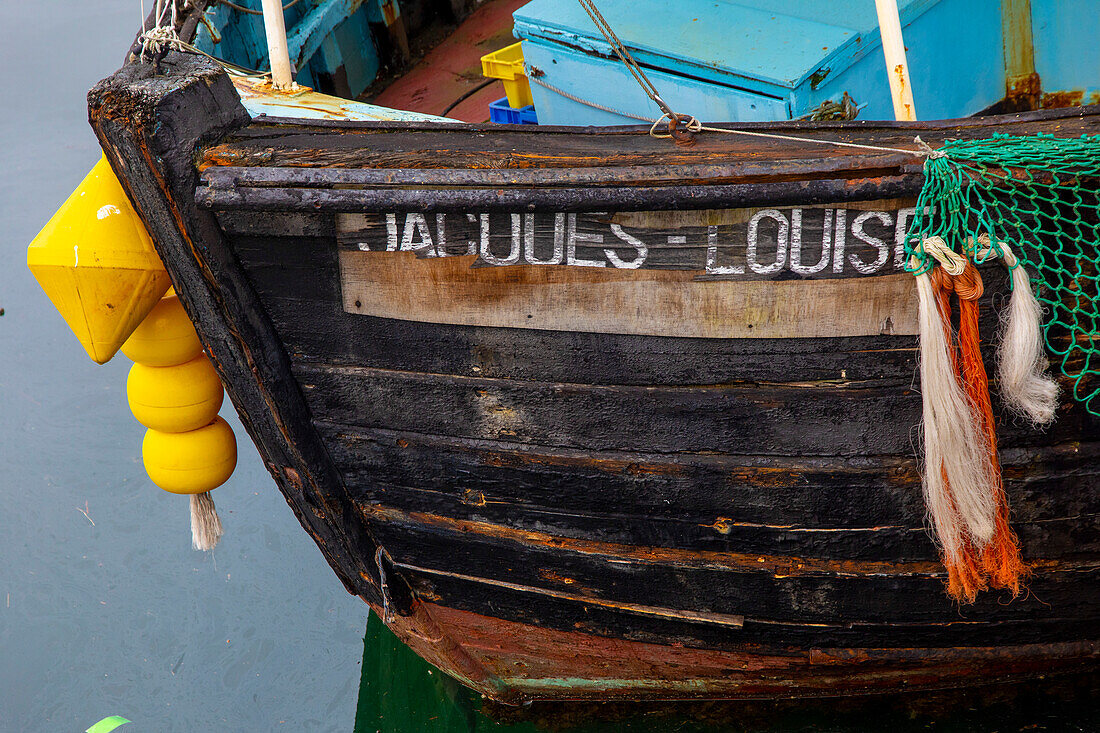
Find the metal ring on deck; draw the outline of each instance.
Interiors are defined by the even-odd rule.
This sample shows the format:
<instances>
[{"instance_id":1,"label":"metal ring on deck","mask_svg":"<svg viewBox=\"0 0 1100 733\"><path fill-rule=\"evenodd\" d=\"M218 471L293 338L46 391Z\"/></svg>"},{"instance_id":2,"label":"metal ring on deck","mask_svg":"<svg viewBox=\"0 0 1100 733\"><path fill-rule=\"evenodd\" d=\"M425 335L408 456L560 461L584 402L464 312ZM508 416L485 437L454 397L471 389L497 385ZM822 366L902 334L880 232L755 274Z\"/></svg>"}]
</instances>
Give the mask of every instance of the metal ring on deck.
<instances>
[{"instance_id":1,"label":"metal ring on deck","mask_svg":"<svg viewBox=\"0 0 1100 733\"><path fill-rule=\"evenodd\" d=\"M702 125L694 116L665 113L651 125L650 135L655 138L662 139L673 139L676 144L683 146L691 146L696 143L695 134L703 129ZM664 134L656 132L661 125L667 125L668 133Z\"/></svg>"}]
</instances>

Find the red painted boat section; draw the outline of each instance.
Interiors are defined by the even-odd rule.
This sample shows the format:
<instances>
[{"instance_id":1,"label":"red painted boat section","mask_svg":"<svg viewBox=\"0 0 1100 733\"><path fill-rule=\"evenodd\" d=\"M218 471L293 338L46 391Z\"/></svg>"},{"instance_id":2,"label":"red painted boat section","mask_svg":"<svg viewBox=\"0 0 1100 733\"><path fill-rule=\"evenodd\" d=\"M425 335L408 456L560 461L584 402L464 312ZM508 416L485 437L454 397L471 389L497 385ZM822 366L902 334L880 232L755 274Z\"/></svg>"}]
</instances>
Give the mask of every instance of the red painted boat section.
<instances>
[{"instance_id":1,"label":"red painted boat section","mask_svg":"<svg viewBox=\"0 0 1100 733\"><path fill-rule=\"evenodd\" d=\"M439 115L455 100L484 81L480 59L484 55L514 43L512 13L529 0L499 0L488 3L477 10L448 38L426 55L413 69L377 95L371 102L383 106L417 112ZM447 116L464 122L479 123L489 120L488 104L505 96L503 83L496 82L457 105Z\"/></svg>"},{"instance_id":2,"label":"red painted boat section","mask_svg":"<svg viewBox=\"0 0 1100 733\"><path fill-rule=\"evenodd\" d=\"M762 699L843 696L968 686L978 678L987 683L1100 667L1100 643L1090 641L996 647L853 649L764 649L746 645L742 651L719 651L612 638L576 631L559 631L490 617L421 601L411 617L394 616L387 623L401 639L426 660L494 700L514 704L531 700L686 699Z\"/></svg>"}]
</instances>

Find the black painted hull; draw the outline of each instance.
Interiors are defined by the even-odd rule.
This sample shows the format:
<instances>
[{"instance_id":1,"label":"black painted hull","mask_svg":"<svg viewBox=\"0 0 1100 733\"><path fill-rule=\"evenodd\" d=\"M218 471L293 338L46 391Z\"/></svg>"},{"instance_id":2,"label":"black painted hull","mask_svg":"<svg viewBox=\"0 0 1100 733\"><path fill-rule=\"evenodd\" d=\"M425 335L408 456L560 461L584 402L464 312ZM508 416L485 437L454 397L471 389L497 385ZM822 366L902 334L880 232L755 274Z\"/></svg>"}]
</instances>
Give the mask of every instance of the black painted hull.
<instances>
[{"instance_id":1,"label":"black painted hull","mask_svg":"<svg viewBox=\"0 0 1100 733\"><path fill-rule=\"evenodd\" d=\"M150 104L139 72L124 70L92 93L92 122L144 218L243 419L289 502L348 588L385 613L396 630L425 657L494 698L711 697L824 694L955 685L1086 667L1097 660L1100 613L1100 422L1067 398L1052 429L1039 433L998 414L1001 458L1016 530L1033 573L1020 599L989 593L961 609L942 592L943 570L927 532L914 446L921 405L915 377L915 337L890 332L824 336L809 327L768 338L691 338L645 333L646 320L617 332L477 325L475 312L432 323L349 311L341 212L504 210L526 202L533 211L585 211L617 201L622 210L710 208L732 196L738 205L847 205L870 200L906 201L919 187L919 162L899 155L864 155L814 167L781 147L770 179L761 147L722 140L709 154L726 167L681 185L667 176L668 165L699 165L708 152L660 151L650 139L585 137L560 155L589 156L601 147L639 179L617 200L610 179L578 185L580 167L562 171L562 185L478 183L479 170L457 161L435 189L362 182L380 170L415 177L418 148L445 162L474 156L461 146L492 146L492 131L269 123L246 126L224 77L201 64L180 62L178 87ZM821 129L876 142L912 136L912 127L843 125ZM1016 118L1041 129L1096 129L1100 124L1089 114ZM156 123L197 108L209 119L175 127ZM549 175L546 167L492 168L497 176ZM207 149L202 180L186 152L198 143ZM1013 119L976 123L971 135L1012 128ZM518 155L514 139L477 159ZM852 279L845 302L858 312L861 280ZM788 300L800 298L798 281L775 287ZM958 125L918 127L925 136L957 131ZM127 111L135 98L150 106L142 117ZM455 148L416 147L425 136ZM532 148L556 142L551 129ZM723 283L736 296L745 283Z\"/></svg>"}]
</instances>

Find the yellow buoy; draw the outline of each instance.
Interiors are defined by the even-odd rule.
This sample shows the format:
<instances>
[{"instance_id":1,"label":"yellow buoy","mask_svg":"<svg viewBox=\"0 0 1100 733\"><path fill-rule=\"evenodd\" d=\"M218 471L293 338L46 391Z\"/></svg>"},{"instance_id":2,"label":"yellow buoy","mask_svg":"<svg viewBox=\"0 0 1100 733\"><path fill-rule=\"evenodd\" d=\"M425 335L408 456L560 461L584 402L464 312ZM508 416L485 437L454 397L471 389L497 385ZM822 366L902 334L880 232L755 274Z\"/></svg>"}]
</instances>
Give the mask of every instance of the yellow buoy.
<instances>
[{"instance_id":1,"label":"yellow buoy","mask_svg":"<svg viewBox=\"0 0 1100 733\"><path fill-rule=\"evenodd\" d=\"M101 158L80 185L58 210L28 247L27 264L37 280L94 361L104 363L112 357L168 289L170 282L141 219L134 210L105 158Z\"/></svg>"},{"instance_id":2,"label":"yellow buoy","mask_svg":"<svg viewBox=\"0 0 1100 733\"><path fill-rule=\"evenodd\" d=\"M235 438L231 428L225 420L219 417L215 421L204 427L183 433L167 433L149 429L144 439L142 449L144 465L151 480L158 486L168 492L180 494L198 494L210 491L227 481L235 468L237 456Z\"/></svg>"},{"instance_id":3,"label":"yellow buoy","mask_svg":"<svg viewBox=\"0 0 1100 733\"><path fill-rule=\"evenodd\" d=\"M121 351L133 361L151 367L163 367L186 363L202 353L202 345L193 325L176 296L170 292L158 302L122 346Z\"/></svg>"},{"instance_id":4,"label":"yellow buoy","mask_svg":"<svg viewBox=\"0 0 1100 733\"><path fill-rule=\"evenodd\" d=\"M151 311L126 342L122 350L135 361L127 381L128 400L134 416L148 428L143 444L143 460L150 479L161 488L173 493L189 494L193 548L200 550L213 550L224 531L209 491L225 482L233 472L236 462L235 438L229 425L217 416L224 394L218 375L204 354L200 340L174 292L170 291Z\"/></svg>"},{"instance_id":5,"label":"yellow buoy","mask_svg":"<svg viewBox=\"0 0 1100 733\"><path fill-rule=\"evenodd\" d=\"M199 356L185 363L172 366L149 366L136 362L131 369L127 381L127 393L129 405L134 416L142 425L161 432L181 433L201 428L215 419L223 401L223 387L214 368L205 355L200 352Z\"/></svg>"}]
</instances>

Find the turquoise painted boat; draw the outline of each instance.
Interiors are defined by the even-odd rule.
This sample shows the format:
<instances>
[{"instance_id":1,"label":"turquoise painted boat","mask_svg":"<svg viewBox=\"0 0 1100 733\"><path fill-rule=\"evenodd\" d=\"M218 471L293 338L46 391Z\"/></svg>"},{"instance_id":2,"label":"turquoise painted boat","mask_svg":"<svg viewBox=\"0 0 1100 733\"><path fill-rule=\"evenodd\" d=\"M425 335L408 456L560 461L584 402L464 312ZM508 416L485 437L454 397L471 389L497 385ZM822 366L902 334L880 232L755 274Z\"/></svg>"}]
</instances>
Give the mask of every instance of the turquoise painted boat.
<instances>
[{"instance_id":1,"label":"turquoise painted boat","mask_svg":"<svg viewBox=\"0 0 1100 733\"><path fill-rule=\"evenodd\" d=\"M710 0L605 2L599 8L672 106L709 122L851 117L868 120L893 118L873 0ZM1007 0L1003 3L962 0L901 0L899 4L917 107L923 119L956 118L974 114L1100 102L1096 70L1100 65L1100 47L1093 42L1092 0ZM288 44L297 82L321 92L354 99L407 64L419 34L436 32L468 13L473 2L432 3L419 0L298 0L285 8ZM601 125L630 124L659 117L661 113L634 82L589 17L575 0L534 0L516 9L512 33L520 39L539 120L544 124ZM214 4L197 31L195 43L203 51L252 69L267 69L267 48L257 0ZM837 107L845 98L852 100L846 110ZM250 14L236 8L251 3Z\"/></svg>"}]
</instances>

